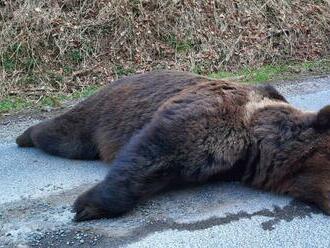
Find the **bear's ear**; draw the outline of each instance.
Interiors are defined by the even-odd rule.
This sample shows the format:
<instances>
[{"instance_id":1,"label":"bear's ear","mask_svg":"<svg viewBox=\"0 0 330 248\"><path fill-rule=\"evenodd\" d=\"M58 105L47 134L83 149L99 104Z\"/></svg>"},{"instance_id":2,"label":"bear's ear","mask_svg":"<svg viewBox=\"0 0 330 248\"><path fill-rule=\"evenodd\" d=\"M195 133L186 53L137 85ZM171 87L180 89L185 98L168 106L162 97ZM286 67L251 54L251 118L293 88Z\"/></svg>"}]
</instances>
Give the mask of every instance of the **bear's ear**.
<instances>
[{"instance_id":1,"label":"bear's ear","mask_svg":"<svg viewBox=\"0 0 330 248\"><path fill-rule=\"evenodd\" d=\"M323 130L330 129L330 105L328 105L324 107L317 113L316 119L314 123L314 125L315 129L319 130Z\"/></svg>"},{"instance_id":2,"label":"bear's ear","mask_svg":"<svg viewBox=\"0 0 330 248\"><path fill-rule=\"evenodd\" d=\"M283 95L280 94L277 89L273 87L273 86L269 84L264 84L266 85L258 85L257 87L262 94L267 97L271 99L279 100L284 102L288 102Z\"/></svg>"}]
</instances>

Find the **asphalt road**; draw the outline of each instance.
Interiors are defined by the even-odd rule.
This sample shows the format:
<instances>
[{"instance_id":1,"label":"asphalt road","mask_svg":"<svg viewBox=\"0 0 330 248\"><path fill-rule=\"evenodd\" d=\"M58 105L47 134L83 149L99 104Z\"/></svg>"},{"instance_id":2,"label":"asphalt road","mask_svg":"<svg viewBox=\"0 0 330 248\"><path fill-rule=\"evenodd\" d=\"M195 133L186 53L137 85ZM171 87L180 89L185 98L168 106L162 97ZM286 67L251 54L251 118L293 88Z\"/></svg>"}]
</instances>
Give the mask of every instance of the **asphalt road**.
<instances>
[{"instance_id":1,"label":"asphalt road","mask_svg":"<svg viewBox=\"0 0 330 248\"><path fill-rule=\"evenodd\" d=\"M90 162L67 160L50 156L36 149L18 149L14 142L16 136L27 127L39 121L35 119L26 119L0 122L0 247L153 247L268 247L330 247L330 218L311 206L301 203L290 198L257 191L241 186L237 183L215 183L166 193L141 204L132 212L120 218L77 223L72 222L71 204L77 195L105 176L108 166L99 162ZM292 82L281 82L274 84L287 98L291 103L300 108L316 111L330 102L330 76L313 78Z\"/></svg>"}]
</instances>

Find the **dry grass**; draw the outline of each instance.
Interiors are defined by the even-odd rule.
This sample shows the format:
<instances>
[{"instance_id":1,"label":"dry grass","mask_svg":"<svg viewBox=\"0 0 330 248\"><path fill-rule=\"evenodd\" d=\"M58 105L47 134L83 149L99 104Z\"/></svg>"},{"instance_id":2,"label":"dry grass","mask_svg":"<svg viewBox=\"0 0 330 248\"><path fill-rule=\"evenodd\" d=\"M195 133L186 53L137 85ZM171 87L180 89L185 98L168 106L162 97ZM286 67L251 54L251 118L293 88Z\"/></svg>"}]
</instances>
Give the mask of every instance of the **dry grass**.
<instances>
[{"instance_id":1,"label":"dry grass","mask_svg":"<svg viewBox=\"0 0 330 248\"><path fill-rule=\"evenodd\" d=\"M171 68L195 71L201 73L240 69L244 67L258 67L264 64L280 63L284 61L300 61L318 59L329 55L330 47L330 4L328 0L249 0L245 1L161 0L42 0L0 0L0 99L11 95L23 96L36 101L53 92L73 92L89 85L99 84L126 74L158 68Z\"/></svg>"}]
</instances>

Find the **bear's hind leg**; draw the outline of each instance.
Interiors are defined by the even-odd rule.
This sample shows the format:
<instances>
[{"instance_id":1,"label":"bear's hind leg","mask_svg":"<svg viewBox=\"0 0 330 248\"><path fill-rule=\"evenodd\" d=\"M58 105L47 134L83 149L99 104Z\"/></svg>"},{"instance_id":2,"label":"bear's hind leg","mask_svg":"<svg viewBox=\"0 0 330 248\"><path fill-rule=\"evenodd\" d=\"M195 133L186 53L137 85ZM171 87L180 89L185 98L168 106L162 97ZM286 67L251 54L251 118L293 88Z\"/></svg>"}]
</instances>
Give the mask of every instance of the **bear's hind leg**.
<instances>
[{"instance_id":1,"label":"bear's hind leg","mask_svg":"<svg viewBox=\"0 0 330 248\"><path fill-rule=\"evenodd\" d=\"M30 127L19 136L17 137L16 142L18 146L23 147L32 147L34 146L33 142L31 138L31 135L32 127Z\"/></svg>"},{"instance_id":2,"label":"bear's hind leg","mask_svg":"<svg viewBox=\"0 0 330 248\"><path fill-rule=\"evenodd\" d=\"M78 126L80 122L74 122L62 116L54 119L45 121L29 128L21 135L16 139L16 143L21 147L36 147L52 155L73 159L84 159L89 160L98 158L98 150L92 139L92 138L89 132L84 132L82 127Z\"/></svg>"}]
</instances>

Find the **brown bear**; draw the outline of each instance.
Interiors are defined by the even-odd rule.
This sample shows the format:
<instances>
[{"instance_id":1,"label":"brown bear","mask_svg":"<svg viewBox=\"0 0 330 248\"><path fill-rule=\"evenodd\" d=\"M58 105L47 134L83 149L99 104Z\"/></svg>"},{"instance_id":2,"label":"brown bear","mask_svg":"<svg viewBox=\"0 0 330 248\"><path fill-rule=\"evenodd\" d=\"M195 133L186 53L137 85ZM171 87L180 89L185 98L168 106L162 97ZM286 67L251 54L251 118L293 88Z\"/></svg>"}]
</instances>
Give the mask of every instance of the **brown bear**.
<instances>
[{"instance_id":1,"label":"brown bear","mask_svg":"<svg viewBox=\"0 0 330 248\"><path fill-rule=\"evenodd\" d=\"M74 204L75 220L79 221L120 215L130 210L142 199L175 185L202 182L209 180L237 180L243 183L257 188L290 195L306 201L315 203L327 213L330 213L330 106L325 107L317 113L298 110L292 106L272 86L261 86L247 85L221 80L215 80L185 72L157 71L123 78L114 82L62 115L29 128L17 139L17 144L22 147L37 147L51 154L73 159L101 159L111 164L110 171L104 180L80 196Z\"/></svg>"}]
</instances>

